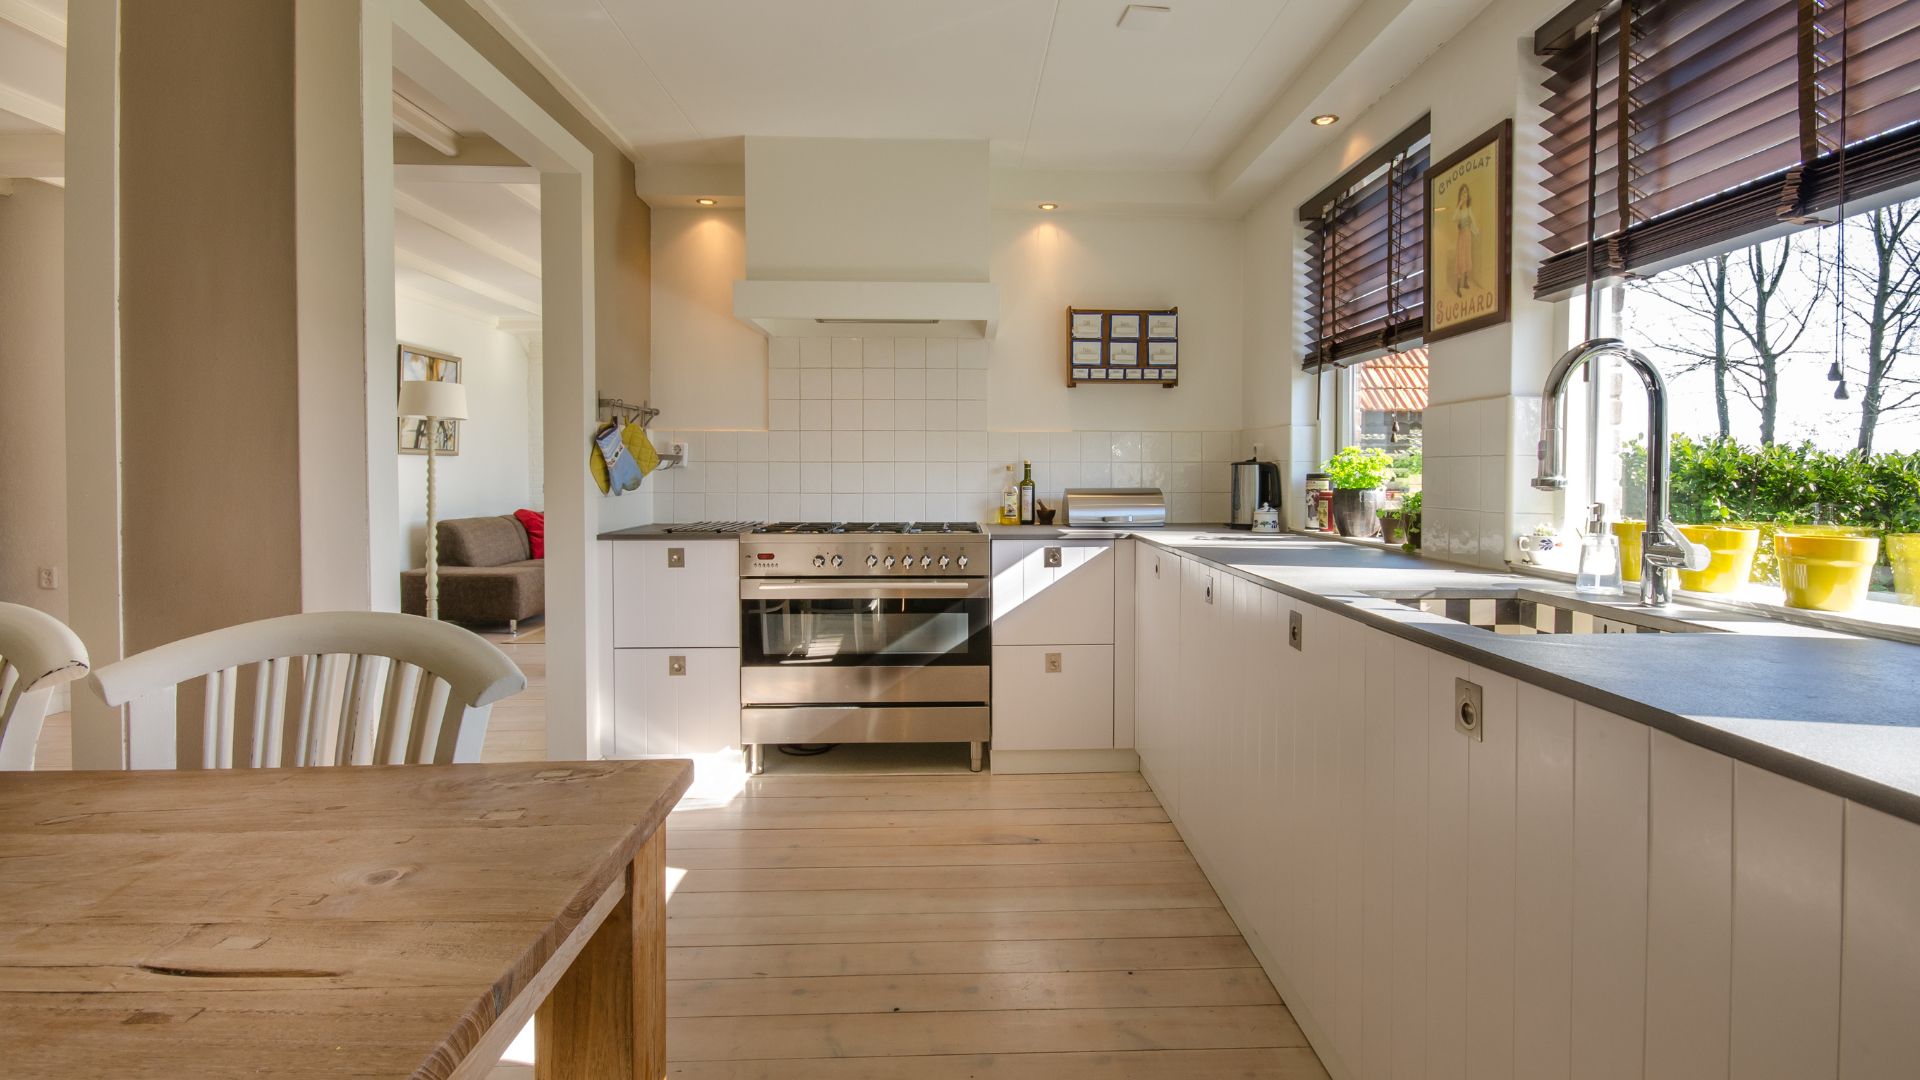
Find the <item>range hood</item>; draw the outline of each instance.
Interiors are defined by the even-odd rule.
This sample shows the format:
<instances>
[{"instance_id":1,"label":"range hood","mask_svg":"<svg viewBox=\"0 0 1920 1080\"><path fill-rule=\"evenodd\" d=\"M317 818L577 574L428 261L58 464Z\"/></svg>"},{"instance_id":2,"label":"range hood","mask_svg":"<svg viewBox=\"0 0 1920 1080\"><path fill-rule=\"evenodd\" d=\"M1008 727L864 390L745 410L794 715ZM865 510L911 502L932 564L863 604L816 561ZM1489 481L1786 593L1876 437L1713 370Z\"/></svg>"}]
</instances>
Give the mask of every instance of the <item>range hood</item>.
<instances>
[{"instance_id":1,"label":"range hood","mask_svg":"<svg viewBox=\"0 0 1920 1080\"><path fill-rule=\"evenodd\" d=\"M998 319L997 292L988 275L990 240L987 144L978 141L817 139L749 137L746 146L746 277L733 285L733 314L771 336L854 336L993 337Z\"/></svg>"}]
</instances>

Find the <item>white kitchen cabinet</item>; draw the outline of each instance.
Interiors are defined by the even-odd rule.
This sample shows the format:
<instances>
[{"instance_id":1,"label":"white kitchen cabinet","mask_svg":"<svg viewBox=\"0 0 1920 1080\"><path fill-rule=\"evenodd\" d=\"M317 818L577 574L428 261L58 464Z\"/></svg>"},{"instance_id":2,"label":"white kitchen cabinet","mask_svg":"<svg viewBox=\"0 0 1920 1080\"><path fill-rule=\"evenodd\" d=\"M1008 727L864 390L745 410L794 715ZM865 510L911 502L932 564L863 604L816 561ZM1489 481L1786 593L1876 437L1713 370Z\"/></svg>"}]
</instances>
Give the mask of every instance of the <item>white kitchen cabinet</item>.
<instances>
[{"instance_id":1,"label":"white kitchen cabinet","mask_svg":"<svg viewBox=\"0 0 1920 1080\"><path fill-rule=\"evenodd\" d=\"M1655 730L1650 737L1646 1075L1649 1080L1678 1080L1729 1075L1731 930L1733 894L1733 761Z\"/></svg>"},{"instance_id":2,"label":"white kitchen cabinet","mask_svg":"<svg viewBox=\"0 0 1920 1080\"><path fill-rule=\"evenodd\" d=\"M614 647L619 648L736 648L740 645L739 544L734 540L648 541L614 542L613 547Z\"/></svg>"},{"instance_id":3,"label":"white kitchen cabinet","mask_svg":"<svg viewBox=\"0 0 1920 1080\"><path fill-rule=\"evenodd\" d=\"M1056 750L1105 749L1113 747L1113 647L1109 645L1048 645L1012 646L996 644L993 649L992 693L993 703L993 745L996 750Z\"/></svg>"},{"instance_id":4,"label":"white kitchen cabinet","mask_svg":"<svg viewBox=\"0 0 1920 1080\"><path fill-rule=\"evenodd\" d=\"M614 651L615 757L713 753L740 746L740 709L739 700L740 651L736 648L702 649L619 649ZM645 547L654 545L633 543L626 546Z\"/></svg>"},{"instance_id":5,"label":"white kitchen cabinet","mask_svg":"<svg viewBox=\"0 0 1920 1080\"><path fill-rule=\"evenodd\" d=\"M1141 771L1170 815L1177 813L1178 799L1173 714L1180 658L1179 593L1184 558L1144 543L1136 550L1134 612L1135 746L1141 759Z\"/></svg>"},{"instance_id":6,"label":"white kitchen cabinet","mask_svg":"<svg viewBox=\"0 0 1920 1080\"><path fill-rule=\"evenodd\" d=\"M1647 915L1649 728L1584 704L1576 705L1574 771L1573 872L1571 1075L1577 1080L1640 1076L1644 1059Z\"/></svg>"},{"instance_id":7,"label":"white kitchen cabinet","mask_svg":"<svg viewBox=\"0 0 1920 1080\"><path fill-rule=\"evenodd\" d=\"M996 645L1025 645L1114 644L1115 595L1115 540L995 540L992 544L993 574L993 637Z\"/></svg>"},{"instance_id":8,"label":"white kitchen cabinet","mask_svg":"<svg viewBox=\"0 0 1920 1080\"><path fill-rule=\"evenodd\" d=\"M1911 1075L1920 1053L1920 977L1920 887L1920 827L1851 802L1846 806L1840 1067L1842 1080L1890 1080Z\"/></svg>"}]
</instances>

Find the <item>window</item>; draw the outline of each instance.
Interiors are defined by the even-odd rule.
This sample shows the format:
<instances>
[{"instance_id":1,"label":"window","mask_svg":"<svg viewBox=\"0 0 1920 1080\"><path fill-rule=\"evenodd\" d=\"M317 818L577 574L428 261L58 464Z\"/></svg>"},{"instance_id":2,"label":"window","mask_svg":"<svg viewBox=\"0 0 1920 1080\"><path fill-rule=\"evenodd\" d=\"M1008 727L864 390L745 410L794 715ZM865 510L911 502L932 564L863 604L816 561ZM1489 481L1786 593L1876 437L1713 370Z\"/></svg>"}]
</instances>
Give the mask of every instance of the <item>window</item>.
<instances>
[{"instance_id":1,"label":"window","mask_svg":"<svg viewBox=\"0 0 1920 1080\"><path fill-rule=\"evenodd\" d=\"M1428 352L1424 347L1388 354L1348 366L1342 372L1339 444L1382 449L1393 459L1394 478L1389 482L1389 491L1413 493L1422 490L1423 415L1428 399Z\"/></svg>"},{"instance_id":2,"label":"window","mask_svg":"<svg viewBox=\"0 0 1920 1080\"><path fill-rule=\"evenodd\" d=\"M1845 525L1882 537L1872 597L1920 605L1920 585L1896 583L1893 537L1920 532L1920 198L1920 4L1895 0L1640 0L1623 8L1578 3L1541 31L1550 118L1543 122L1548 251L1535 292L1566 297L1593 275L1594 333L1622 338L1654 359L1668 381L1673 433L1672 515L1680 523L1748 522L1759 526L1762 543L1741 597L1778 604L1782 597L1769 534L1779 525ZM1569 494L1570 518L1590 496L1616 518L1644 513L1645 397L1635 377L1611 361L1577 382L1568 413L1586 450L1583 491ZM1920 608L1868 603L1869 618L1920 626ZM1578 295L1576 323L1585 324L1586 298Z\"/></svg>"},{"instance_id":3,"label":"window","mask_svg":"<svg viewBox=\"0 0 1920 1080\"><path fill-rule=\"evenodd\" d=\"M1423 193L1430 141L1424 117L1301 207L1298 215L1305 225L1307 256L1305 300L1307 335L1304 363L1308 369L1357 360L1420 341L1423 323Z\"/></svg>"}]
</instances>

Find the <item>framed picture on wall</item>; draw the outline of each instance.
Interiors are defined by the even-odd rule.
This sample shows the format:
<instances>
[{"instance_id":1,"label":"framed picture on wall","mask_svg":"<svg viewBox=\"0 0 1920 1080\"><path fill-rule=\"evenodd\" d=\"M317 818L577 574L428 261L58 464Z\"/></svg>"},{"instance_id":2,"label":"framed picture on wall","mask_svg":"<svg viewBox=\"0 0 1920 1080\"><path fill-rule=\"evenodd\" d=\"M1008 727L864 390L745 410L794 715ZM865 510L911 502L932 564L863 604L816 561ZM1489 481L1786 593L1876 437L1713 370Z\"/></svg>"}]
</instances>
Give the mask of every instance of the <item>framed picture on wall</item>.
<instances>
[{"instance_id":1,"label":"framed picture on wall","mask_svg":"<svg viewBox=\"0 0 1920 1080\"><path fill-rule=\"evenodd\" d=\"M1097 313L1075 313L1070 315L1071 323L1071 338L1083 340L1099 340L1102 336L1102 317Z\"/></svg>"},{"instance_id":2,"label":"framed picture on wall","mask_svg":"<svg viewBox=\"0 0 1920 1080\"><path fill-rule=\"evenodd\" d=\"M1424 338L1427 343L1505 322L1511 317L1512 120L1506 120L1431 167L1425 178L1425 211Z\"/></svg>"},{"instance_id":3,"label":"framed picture on wall","mask_svg":"<svg viewBox=\"0 0 1920 1080\"><path fill-rule=\"evenodd\" d=\"M437 420L430 434L426 418L407 417L398 419L398 451L403 454L426 454L431 437L436 456L459 455L460 420ZM401 343L398 349L398 381L430 381L461 382L461 358Z\"/></svg>"}]
</instances>

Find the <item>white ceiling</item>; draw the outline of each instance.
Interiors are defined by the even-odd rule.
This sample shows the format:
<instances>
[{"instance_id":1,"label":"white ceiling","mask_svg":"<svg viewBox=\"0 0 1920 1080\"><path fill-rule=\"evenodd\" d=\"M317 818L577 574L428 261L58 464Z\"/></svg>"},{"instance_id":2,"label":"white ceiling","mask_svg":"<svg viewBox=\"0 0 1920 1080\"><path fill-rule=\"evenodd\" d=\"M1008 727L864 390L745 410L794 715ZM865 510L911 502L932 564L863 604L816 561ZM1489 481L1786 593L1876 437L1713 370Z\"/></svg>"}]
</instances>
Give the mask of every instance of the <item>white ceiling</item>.
<instances>
[{"instance_id":1,"label":"white ceiling","mask_svg":"<svg viewBox=\"0 0 1920 1080\"><path fill-rule=\"evenodd\" d=\"M46 134L64 131L65 0L0 0L0 134Z\"/></svg>"},{"instance_id":2,"label":"white ceiling","mask_svg":"<svg viewBox=\"0 0 1920 1080\"><path fill-rule=\"evenodd\" d=\"M635 153L652 161L732 162L740 160L742 135L988 139L1000 168L1040 170L1197 171L1212 168L1261 115L1361 0L1154 0L1173 9L1161 30L1144 32L1117 27L1127 0L484 0Z\"/></svg>"}]
</instances>

